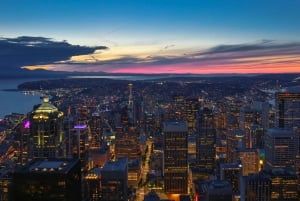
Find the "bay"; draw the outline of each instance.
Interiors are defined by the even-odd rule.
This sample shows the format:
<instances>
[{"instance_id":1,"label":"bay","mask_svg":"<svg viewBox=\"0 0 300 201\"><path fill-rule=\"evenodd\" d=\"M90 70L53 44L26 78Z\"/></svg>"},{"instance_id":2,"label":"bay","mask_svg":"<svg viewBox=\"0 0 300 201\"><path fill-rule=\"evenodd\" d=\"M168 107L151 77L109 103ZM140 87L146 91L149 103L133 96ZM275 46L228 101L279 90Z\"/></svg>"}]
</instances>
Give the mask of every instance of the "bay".
<instances>
[{"instance_id":1,"label":"bay","mask_svg":"<svg viewBox=\"0 0 300 201\"><path fill-rule=\"evenodd\" d=\"M18 113L25 114L28 112L32 111L34 105L41 103L40 95L36 94L26 94L20 91L17 91L17 86L22 83L35 80L31 79L21 78L23 79L0 79L0 118L4 118L6 114L7 115L13 113Z\"/></svg>"},{"instance_id":2,"label":"bay","mask_svg":"<svg viewBox=\"0 0 300 201\"><path fill-rule=\"evenodd\" d=\"M0 79L0 118L4 118L6 114L7 115L13 113L18 113L25 114L32 111L34 105L41 103L40 94L26 94L22 92L17 90L18 85L26 82L40 80L44 80L38 78L34 79L32 78L30 79L28 78L12 79L6 78L8 79ZM99 79L103 78L121 80L141 80L158 79L160 78L171 77L167 75L154 75L150 76L136 75L131 75L127 76L123 75L106 75L104 76L71 76L67 78L72 79L76 79L83 78L81 79L94 78L99 78ZM54 77L49 79L55 79Z\"/></svg>"}]
</instances>

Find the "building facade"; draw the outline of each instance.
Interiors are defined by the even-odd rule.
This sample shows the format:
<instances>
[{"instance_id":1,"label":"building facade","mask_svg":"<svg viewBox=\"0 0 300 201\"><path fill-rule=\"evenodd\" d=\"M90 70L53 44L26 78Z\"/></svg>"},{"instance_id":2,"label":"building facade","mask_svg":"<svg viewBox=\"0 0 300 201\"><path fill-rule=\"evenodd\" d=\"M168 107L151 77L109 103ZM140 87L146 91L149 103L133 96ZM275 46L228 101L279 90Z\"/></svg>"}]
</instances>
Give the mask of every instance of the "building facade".
<instances>
[{"instance_id":1,"label":"building facade","mask_svg":"<svg viewBox=\"0 0 300 201\"><path fill-rule=\"evenodd\" d=\"M165 192L167 193L186 194L188 191L188 161L187 163L188 155L188 143L187 139L188 135L188 128L187 123L182 121L178 122L170 121L166 121L168 122L164 122L163 130L164 140L164 180Z\"/></svg>"},{"instance_id":2,"label":"building facade","mask_svg":"<svg viewBox=\"0 0 300 201\"><path fill-rule=\"evenodd\" d=\"M12 184L10 196L9 200L14 201L34 201L32 200L39 201L82 201L81 192L81 174L80 161L76 159L35 159L25 165L19 168L13 173L12 178Z\"/></svg>"},{"instance_id":3,"label":"building facade","mask_svg":"<svg viewBox=\"0 0 300 201\"><path fill-rule=\"evenodd\" d=\"M65 143L65 135L63 129L63 112L58 111L56 107L50 103L48 98L44 98L43 103L35 110L30 114L30 135L28 144L28 148L29 154L28 152L29 159L38 158L63 158L66 156Z\"/></svg>"}]
</instances>

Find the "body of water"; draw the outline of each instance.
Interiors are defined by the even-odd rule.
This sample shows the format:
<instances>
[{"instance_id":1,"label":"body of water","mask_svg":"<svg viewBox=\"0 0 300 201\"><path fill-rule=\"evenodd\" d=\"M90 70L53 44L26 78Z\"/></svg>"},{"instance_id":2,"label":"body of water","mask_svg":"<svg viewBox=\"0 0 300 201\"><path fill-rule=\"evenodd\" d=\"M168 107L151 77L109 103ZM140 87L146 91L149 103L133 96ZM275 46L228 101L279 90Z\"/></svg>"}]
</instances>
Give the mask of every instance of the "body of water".
<instances>
[{"instance_id":1,"label":"body of water","mask_svg":"<svg viewBox=\"0 0 300 201\"><path fill-rule=\"evenodd\" d=\"M0 118L3 118L5 115L10 114L14 112L18 113L25 114L28 112L32 111L34 105L41 103L40 95L36 94L37 95L25 94L24 93L17 91L5 91L3 90L10 89L8 90L16 89L19 84L29 81L33 81L33 79L0 79Z\"/></svg>"},{"instance_id":2,"label":"body of water","mask_svg":"<svg viewBox=\"0 0 300 201\"><path fill-rule=\"evenodd\" d=\"M25 94L19 91L12 91L16 90L18 85L22 83L37 80L43 80L41 79L29 79L24 78L20 79L0 79L0 118L3 118L4 116L15 112L16 113L26 114L28 112L32 111L34 105L41 103L40 94L31 95L33 94ZM70 76L69 79L76 78L97 78L101 79L101 78L125 80L143 80L156 79L168 77L173 77L166 75L160 75L146 76L140 75L126 76L118 75L116 76ZM7 90L13 90L11 91L5 91Z\"/></svg>"}]
</instances>

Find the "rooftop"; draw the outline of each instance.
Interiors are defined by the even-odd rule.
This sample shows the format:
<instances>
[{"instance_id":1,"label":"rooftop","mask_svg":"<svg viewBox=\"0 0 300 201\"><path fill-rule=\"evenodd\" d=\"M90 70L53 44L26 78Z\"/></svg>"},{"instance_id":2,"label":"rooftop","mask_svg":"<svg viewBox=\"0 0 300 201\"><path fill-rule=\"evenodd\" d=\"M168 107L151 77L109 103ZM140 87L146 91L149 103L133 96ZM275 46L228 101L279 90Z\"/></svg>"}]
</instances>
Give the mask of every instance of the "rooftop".
<instances>
[{"instance_id":1,"label":"rooftop","mask_svg":"<svg viewBox=\"0 0 300 201\"><path fill-rule=\"evenodd\" d=\"M53 173L57 174L58 173L62 174L66 173L75 165L80 162L76 159L36 159L34 160L19 168L18 168L16 172L23 173L29 173L46 174Z\"/></svg>"},{"instance_id":2,"label":"rooftop","mask_svg":"<svg viewBox=\"0 0 300 201\"><path fill-rule=\"evenodd\" d=\"M292 130L287 128L270 128L272 129L268 129L267 132L268 135L277 136L285 136L287 137L292 135L293 136L297 134Z\"/></svg>"},{"instance_id":3,"label":"rooftop","mask_svg":"<svg viewBox=\"0 0 300 201\"><path fill-rule=\"evenodd\" d=\"M106 162L104 166L103 167L102 171L122 171L126 169L128 165L128 159L126 158L121 158L116 161L112 161Z\"/></svg>"},{"instance_id":4,"label":"rooftop","mask_svg":"<svg viewBox=\"0 0 300 201\"><path fill-rule=\"evenodd\" d=\"M164 123L164 131L167 132L186 132L188 131L188 127L186 122L184 121L167 121L165 122Z\"/></svg>"}]
</instances>

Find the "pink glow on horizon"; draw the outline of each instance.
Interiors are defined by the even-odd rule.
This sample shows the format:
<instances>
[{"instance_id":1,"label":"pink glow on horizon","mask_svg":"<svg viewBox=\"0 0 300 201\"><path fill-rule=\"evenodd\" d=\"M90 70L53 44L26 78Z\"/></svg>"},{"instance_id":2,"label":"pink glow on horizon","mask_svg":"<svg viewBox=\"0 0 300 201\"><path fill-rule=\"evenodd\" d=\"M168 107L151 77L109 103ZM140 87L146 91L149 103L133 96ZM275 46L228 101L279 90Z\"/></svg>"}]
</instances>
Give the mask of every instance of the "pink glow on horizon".
<instances>
[{"instance_id":1,"label":"pink glow on horizon","mask_svg":"<svg viewBox=\"0 0 300 201\"><path fill-rule=\"evenodd\" d=\"M121 68L109 71L109 70L105 72L112 73L125 73L148 74L158 74L162 73L179 74L184 74L188 73L193 74L229 74L234 73L238 74L259 73L291 73L300 72L300 64L284 64L278 65L274 64L252 65L247 64L239 65L234 65L230 64L224 65L213 65L201 66L186 64L175 64L177 65L157 66L151 66L131 67Z\"/></svg>"}]
</instances>

